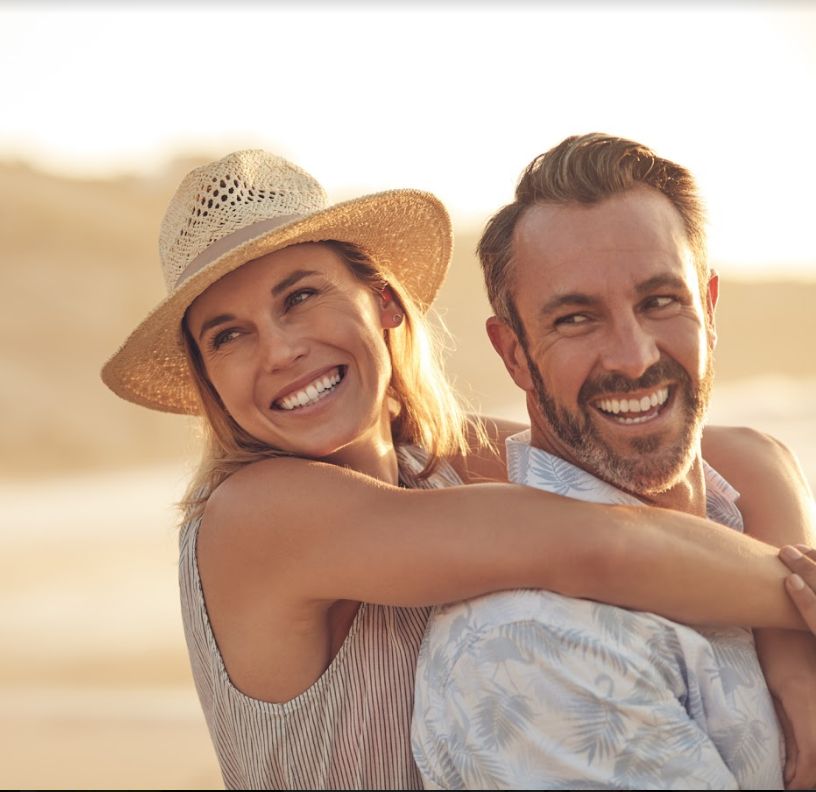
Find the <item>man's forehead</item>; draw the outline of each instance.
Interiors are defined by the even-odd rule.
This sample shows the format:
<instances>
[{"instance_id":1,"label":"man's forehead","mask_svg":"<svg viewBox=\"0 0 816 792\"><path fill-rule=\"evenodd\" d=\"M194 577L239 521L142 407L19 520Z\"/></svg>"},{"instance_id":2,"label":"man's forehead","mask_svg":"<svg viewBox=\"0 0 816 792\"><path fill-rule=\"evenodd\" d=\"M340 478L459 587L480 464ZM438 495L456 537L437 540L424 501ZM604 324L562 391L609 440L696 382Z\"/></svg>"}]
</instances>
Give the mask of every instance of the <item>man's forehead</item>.
<instances>
[{"instance_id":1,"label":"man's forehead","mask_svg":"<svg viewBox=\"0 0 816 792\"><path fill-rule=\"evenodd\" d=\"M637 188L594 204L541 204L529 208L517 224L509 286L515 304L519 310L541 312L544 306L564 306L568 304L587 304L620 299L639 299L652 288L684 288L693 294L699 290L698 276L693 255L680 214L666 197L652 188Z\"/></svg>"},{"instance_id":2,"label":"man's forehead","mask_svg":"<svg viewBox=\"0 0 816 792\"><path fill-rule=\"evenodd\" d=\"M592 204L573 202L565 204L543 203L528 207L517 224L513 238L514 259L540 263L564 263L590 255L597 251L656 250L663 249L672 252L689 247L683 219L668 198L652 188L639 186Z\"/></svg>"}]
</instances>

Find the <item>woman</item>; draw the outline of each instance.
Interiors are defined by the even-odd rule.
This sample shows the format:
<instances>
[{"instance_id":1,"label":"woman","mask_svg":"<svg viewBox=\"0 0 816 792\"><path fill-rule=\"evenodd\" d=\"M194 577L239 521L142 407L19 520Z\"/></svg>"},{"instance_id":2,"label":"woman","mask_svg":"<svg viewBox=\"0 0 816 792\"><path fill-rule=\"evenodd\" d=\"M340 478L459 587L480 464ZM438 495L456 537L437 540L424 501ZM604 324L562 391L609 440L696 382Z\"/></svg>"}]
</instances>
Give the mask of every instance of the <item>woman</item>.
<instances>
[{"instance_id":1,"label":"woman","mask_svg":"<svg viewBox=\"0 0 816 792\"><path fill-rule=\"evenodd\" d=\"M419 785L408 741L415 660L430 605L510 587L541 587L654 611L686 621L794 628L803 624L783 592L784 571L773 549L702 520L666 511L596 506L494 481L504 479L502 455L485 441L501 441L513 426L464 420L435 362L422 317L442 282L450 255L450 225L445 211L432 196L414 191L393 191L327 207L321 185L298 167L262 151L238 152L188 174L168 207L159 242L169 297L141 324L103 370L103 379L120 396L151 408L205 416L208 442L201 467L188 492L181 542L180 576L184 624L197 688L228 787L411 788ZM802 502L797 490L778 475L773 516ZM712 441L715 451L740 458L754 440L728 437ZM756 515L770 525L770 507L759 501Z\"/></svg>"},{"instance_id":2,"label":"woman","mask_svg":"<svg viewBox=\"0 0 816 792\"><path fill-rule=\"evenodd\" d=\"M793 550L788 547L783 555L786 564L796 571L786 578L786 587L810 630L816 635L816 590L816 550L798 544Z\"/></svg>"}]
</instances>

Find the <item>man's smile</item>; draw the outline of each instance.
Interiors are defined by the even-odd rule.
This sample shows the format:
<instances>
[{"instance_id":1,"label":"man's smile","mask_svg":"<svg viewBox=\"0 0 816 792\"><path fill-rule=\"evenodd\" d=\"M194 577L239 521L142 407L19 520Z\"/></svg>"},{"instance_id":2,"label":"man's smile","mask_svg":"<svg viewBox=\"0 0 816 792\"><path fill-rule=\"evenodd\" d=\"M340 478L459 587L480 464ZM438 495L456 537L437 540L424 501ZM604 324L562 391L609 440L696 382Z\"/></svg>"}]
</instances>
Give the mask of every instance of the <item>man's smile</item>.
<instances>
[{"instance_id":1,"label":"man's smile","mask_svg":"<svg viewBox=\"0 0 816 792\"><path fill-rule=\"evenodd\" d=\"M593 401L591 405L607 419L623 425L641 424L651 421L661 414L670 397L671 391L669 385L637 393L622 394L618 396L608 396Z\"/></svg>"}]
</instances>

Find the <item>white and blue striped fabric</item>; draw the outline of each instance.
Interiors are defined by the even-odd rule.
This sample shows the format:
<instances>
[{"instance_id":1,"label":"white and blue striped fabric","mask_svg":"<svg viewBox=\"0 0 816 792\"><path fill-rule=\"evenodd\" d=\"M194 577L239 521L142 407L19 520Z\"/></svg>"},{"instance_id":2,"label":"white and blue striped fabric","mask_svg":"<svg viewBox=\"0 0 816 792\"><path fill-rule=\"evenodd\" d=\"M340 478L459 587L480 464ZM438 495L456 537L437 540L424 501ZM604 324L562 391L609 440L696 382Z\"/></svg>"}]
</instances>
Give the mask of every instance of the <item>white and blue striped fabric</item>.
<instances>
[{"instance_id":1,"label":"white and blue striped fabric","mask_svg":"<svg viewBox=\"0 0 816 792\"><path fill-rule=\"evenodd\" d=\"M231 682L209 621L196 558L196 541L200 520L184 524L180 539L179 577L183 623L195 684L227 789L421 789L421 780L410 751L410 725L417 654L431 608L399 608L362 603L343 645L321 677L308 689L285 704L263 701L247 696ZM408 488L440 488L462 483L449 464L441 462L431 476L423 480L417 476L428 458L424 451L411 445L397 448L401 483Z\"/></svg>"}]
</instances>

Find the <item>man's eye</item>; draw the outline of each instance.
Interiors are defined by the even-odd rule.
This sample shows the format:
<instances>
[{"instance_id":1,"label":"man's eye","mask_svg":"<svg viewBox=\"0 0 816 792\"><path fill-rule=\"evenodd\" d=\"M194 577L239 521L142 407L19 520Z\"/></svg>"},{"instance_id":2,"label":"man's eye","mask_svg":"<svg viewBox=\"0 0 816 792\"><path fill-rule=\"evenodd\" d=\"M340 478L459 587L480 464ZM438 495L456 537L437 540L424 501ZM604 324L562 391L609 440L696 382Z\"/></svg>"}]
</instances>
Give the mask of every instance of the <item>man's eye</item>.
<instances>
[{"instance_id":1,"label":"man's eye","mask_svg":"<svg viewBox=\"0 0 816 792\"><path fill-rule=\"evenodd\" d=\"M316 293L316 289L304 288L293 292L286 297L284 305L287 309L291 308L303 302Z\"/></svg>"},{"instance_id":2,"label":"man's eye","mask_svg":"<svg viewBox=\"0 0 816 792\"><path fill-rule=\"evenodd\" d=\"M674 297L662 295L664 296L657 296L650 298L646 301L646 308L663 308L676 303L676 299Z\"/></svg>"},{"instance_id":3,"label":"man's eye","mask_svg":"<svg viewBox=\"0 0 816 792\"><path fill-rule=\"evenodd\" d=\"M584 324L589 321L589 317L584 314L573 314L558 318L555 322L556 326L576 326Z\"/></svg>"}]
</instances>

